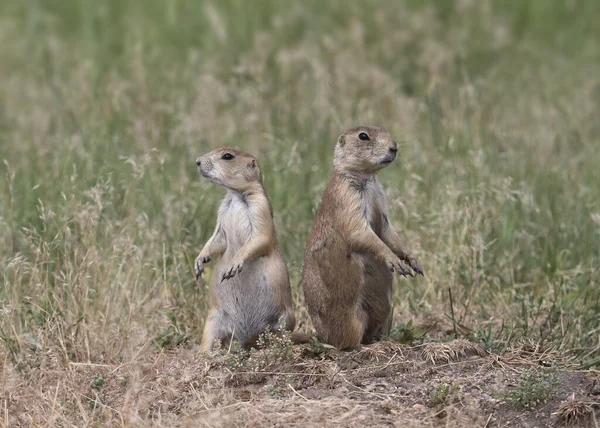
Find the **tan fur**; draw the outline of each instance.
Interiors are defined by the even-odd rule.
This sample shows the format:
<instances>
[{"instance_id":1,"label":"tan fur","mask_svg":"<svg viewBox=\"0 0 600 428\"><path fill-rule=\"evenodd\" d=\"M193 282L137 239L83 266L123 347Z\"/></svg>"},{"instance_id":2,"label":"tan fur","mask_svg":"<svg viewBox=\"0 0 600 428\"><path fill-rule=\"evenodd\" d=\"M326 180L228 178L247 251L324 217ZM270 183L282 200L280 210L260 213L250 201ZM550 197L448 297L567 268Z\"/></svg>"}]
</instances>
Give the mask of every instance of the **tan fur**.
<instances>
[{"instance_id":1,"label":"tan fur","mask_svg":"<svg viewBox=\"0 0 600 428\"><path fill-rule=\"evenodd\" d=\"M263 185L261 172L257 160L250 154L234 148L220 148L198 158L196 162L200 173L210 181L228 189L227 194L220 205L215 232L205 245L195 262L197 278L203 273L205 264L215 258L219 258L210 282L211 296L211 307L205 326L201 346L204 351L210 350L218 339L228 344L232 337L246 347L252 346L257 336L269 326L274 331L284 329L292 331L296 322L292 308L292 300L287 267L276 239L271 205ZM224 159L230 155L233 159Z\"/></svg>"},{"instance_id":2,"label":"tan fur","mask_svg":"<svg viewBox=\"0 0 600 428\"><path fill-rule=\"evenodd\" d=\"M340 349L353 348L379 339L390 321L393 278L392 271L405 276L412 274L406 263L417 273L422 274L416 259L408 252L388 220L386 199L381 185L375 174L396 159L397 145L386 130L379 127L357 127L349 130L339 137L335 150L334 170L324 194L307 243L301 282L309 314L316 329L319 340L333 345ZM368 135L369 141L364 141L359 138L362 132Z\"/></svg>"}]
</instances>

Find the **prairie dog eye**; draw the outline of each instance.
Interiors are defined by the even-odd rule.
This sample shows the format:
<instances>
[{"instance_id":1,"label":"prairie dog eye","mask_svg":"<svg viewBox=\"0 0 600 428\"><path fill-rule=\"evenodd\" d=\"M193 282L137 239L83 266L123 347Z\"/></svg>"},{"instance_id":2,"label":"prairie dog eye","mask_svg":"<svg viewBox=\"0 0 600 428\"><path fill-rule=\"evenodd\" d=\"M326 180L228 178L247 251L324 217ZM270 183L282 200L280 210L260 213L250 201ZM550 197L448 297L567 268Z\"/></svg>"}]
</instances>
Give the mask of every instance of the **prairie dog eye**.
<instances>
[{"instance_id":1,"label":"prairie dog eye","mask_svg":"<svg viewBox=\"0 0 600 428\"><path fill-rule=\"evenodd\" d=\"M370 137L365 133L363 132L359 134L359 139L363 141L369 141L370 139Z\"/></svg>"},{"instance_id":2,"label":"prairie dog eye","mask_svg":"<svg viewBox=\"0 0 600 428\"><path fill-rule=\"evenodd\" d=\"M225 153L222 157L223 160L230 160L234 158L234 157L235 156L230 153Z\"/></svg>"}]
</instances>

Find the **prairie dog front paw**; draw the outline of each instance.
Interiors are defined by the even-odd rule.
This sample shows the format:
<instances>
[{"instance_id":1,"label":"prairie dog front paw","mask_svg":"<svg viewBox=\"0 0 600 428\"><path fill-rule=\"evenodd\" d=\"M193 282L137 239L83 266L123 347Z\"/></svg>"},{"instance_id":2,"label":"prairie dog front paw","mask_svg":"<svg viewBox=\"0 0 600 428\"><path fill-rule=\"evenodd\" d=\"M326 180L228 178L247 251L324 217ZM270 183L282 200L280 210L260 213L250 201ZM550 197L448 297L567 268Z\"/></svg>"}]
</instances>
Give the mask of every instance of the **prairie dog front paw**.
<instances>
[{"instance_id":1,"label":"prairie dog front paw","mask_svg":"<svg viewBox=\"0 0 600 428\"><path fill-rule=\"evenodd\" d=\"M225 270L222 275L221 282L225 280L225 279L229 279L235 276L236 274L241 272L243 268L243 261L236 261L234 260Z\"/></svg>"},{"instance_id":2,"label":"prairie dog front paw","mask_svg":"<svg viewBox=\"0 0 600 428\"><path fill-rule=\"evenodd\" d=\"M386 262L389 270L403 276L413 276L412 272L405 266L404 265L400 258L396 257L392 257L394 258L387 259Z\"/></svg>"},{"instance_id":3,"label":"prairie dog front paw","mask_svg":"<svg viewBox=\"0 0 600 428\"><path fill-rule=\"evenodd\" d=\"M417 259L413 256L409 254L404 254L401 258L412 268L414 272L421 275L422 276L424 276L423 272L418 263Z\"/></svg>"},{"instance_id":4,"label":"prairie dog front paw","mask_svg":"<svg viewBox=\"0 0 600 428\"><path fill-rule=\"evenodd\" d=\"M201 252L195 261L195 268L196 280L199 278L204 271L204 267L203 265L210 262L211 258L209 254L204 252Z\"/></svg>"}]
</instances>

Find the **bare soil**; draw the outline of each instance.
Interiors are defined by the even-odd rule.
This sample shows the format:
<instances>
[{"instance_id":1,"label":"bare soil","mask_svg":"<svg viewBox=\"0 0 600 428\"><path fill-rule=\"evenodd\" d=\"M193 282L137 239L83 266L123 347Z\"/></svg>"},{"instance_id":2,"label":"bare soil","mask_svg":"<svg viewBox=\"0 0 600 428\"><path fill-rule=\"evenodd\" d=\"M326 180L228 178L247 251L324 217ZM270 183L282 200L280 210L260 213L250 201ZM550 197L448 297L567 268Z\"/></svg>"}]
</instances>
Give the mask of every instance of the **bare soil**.
<instances>
[{"instance_id":1,"label":"bare soil","mask_svg":"<svg viewBox=\"0 0 600 428\"><path fill-rule=\"evenodd\" d=\"M285 357L270 349L254 351L245 359L238 354L223 352L210 356L201 354L196 345L183 346L171 351L150 349L118 364L69 362L54 352L40 353L16 364L5 354L1 373L2 401L0 423L6 426L227 426L253 426L352 427L375 426L413 427L506 427L597 426L596 412L600 393L598 372L571 370L558 355L525 343L500 355L490 354L471 342L460 339L445 343L428 343L412 346L382 342L351 352L340 352L310 344L288 348ZM531 368L553 374L558 381L546 401L527 408L506 398L508 393L518 387L521 374Z\"/></svg>"}]
</instances>

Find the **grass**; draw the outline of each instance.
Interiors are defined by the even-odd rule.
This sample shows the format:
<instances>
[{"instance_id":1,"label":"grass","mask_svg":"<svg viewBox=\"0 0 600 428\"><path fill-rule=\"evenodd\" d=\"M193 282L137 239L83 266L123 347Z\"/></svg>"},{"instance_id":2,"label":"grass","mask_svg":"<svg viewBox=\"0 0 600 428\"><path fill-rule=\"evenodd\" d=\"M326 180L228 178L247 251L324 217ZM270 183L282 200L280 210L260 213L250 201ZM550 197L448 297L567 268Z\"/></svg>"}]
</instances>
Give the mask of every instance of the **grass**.
<instances>
[{"instance_id":1,"label":"grass","mask_svg":"<svg viewBox=\"0 0 600 428\"><path fill-rule=\"evenodd\" d=\"M103 1L3 1L0 5L0 160L0 315L0 347L16 367L42 367L48 355L61 361L106 364L131 360L145 351L199 343L208 301L207 284L194 282L193 261L212 230L222 191L199 177L194 162L197 156L221 145L235 145L257 154L273 205L277 232L290 272L300 329L311 328L298 288L303 248L330 171L335 140L345 128L363 123L383 125L402 141L399 160L381 173L394 225L403 232L426 272L426 278L396 281L394 326L411 321L433 341L468 336L499 352L519 340L531 340L567 354L572 361L587 367L597 365L599 354L600 291L600 165L598 113L600 109L599 5L592 1L358 1L305 2L291 5L275 1Z\"/></svg>"}]
</instances>

